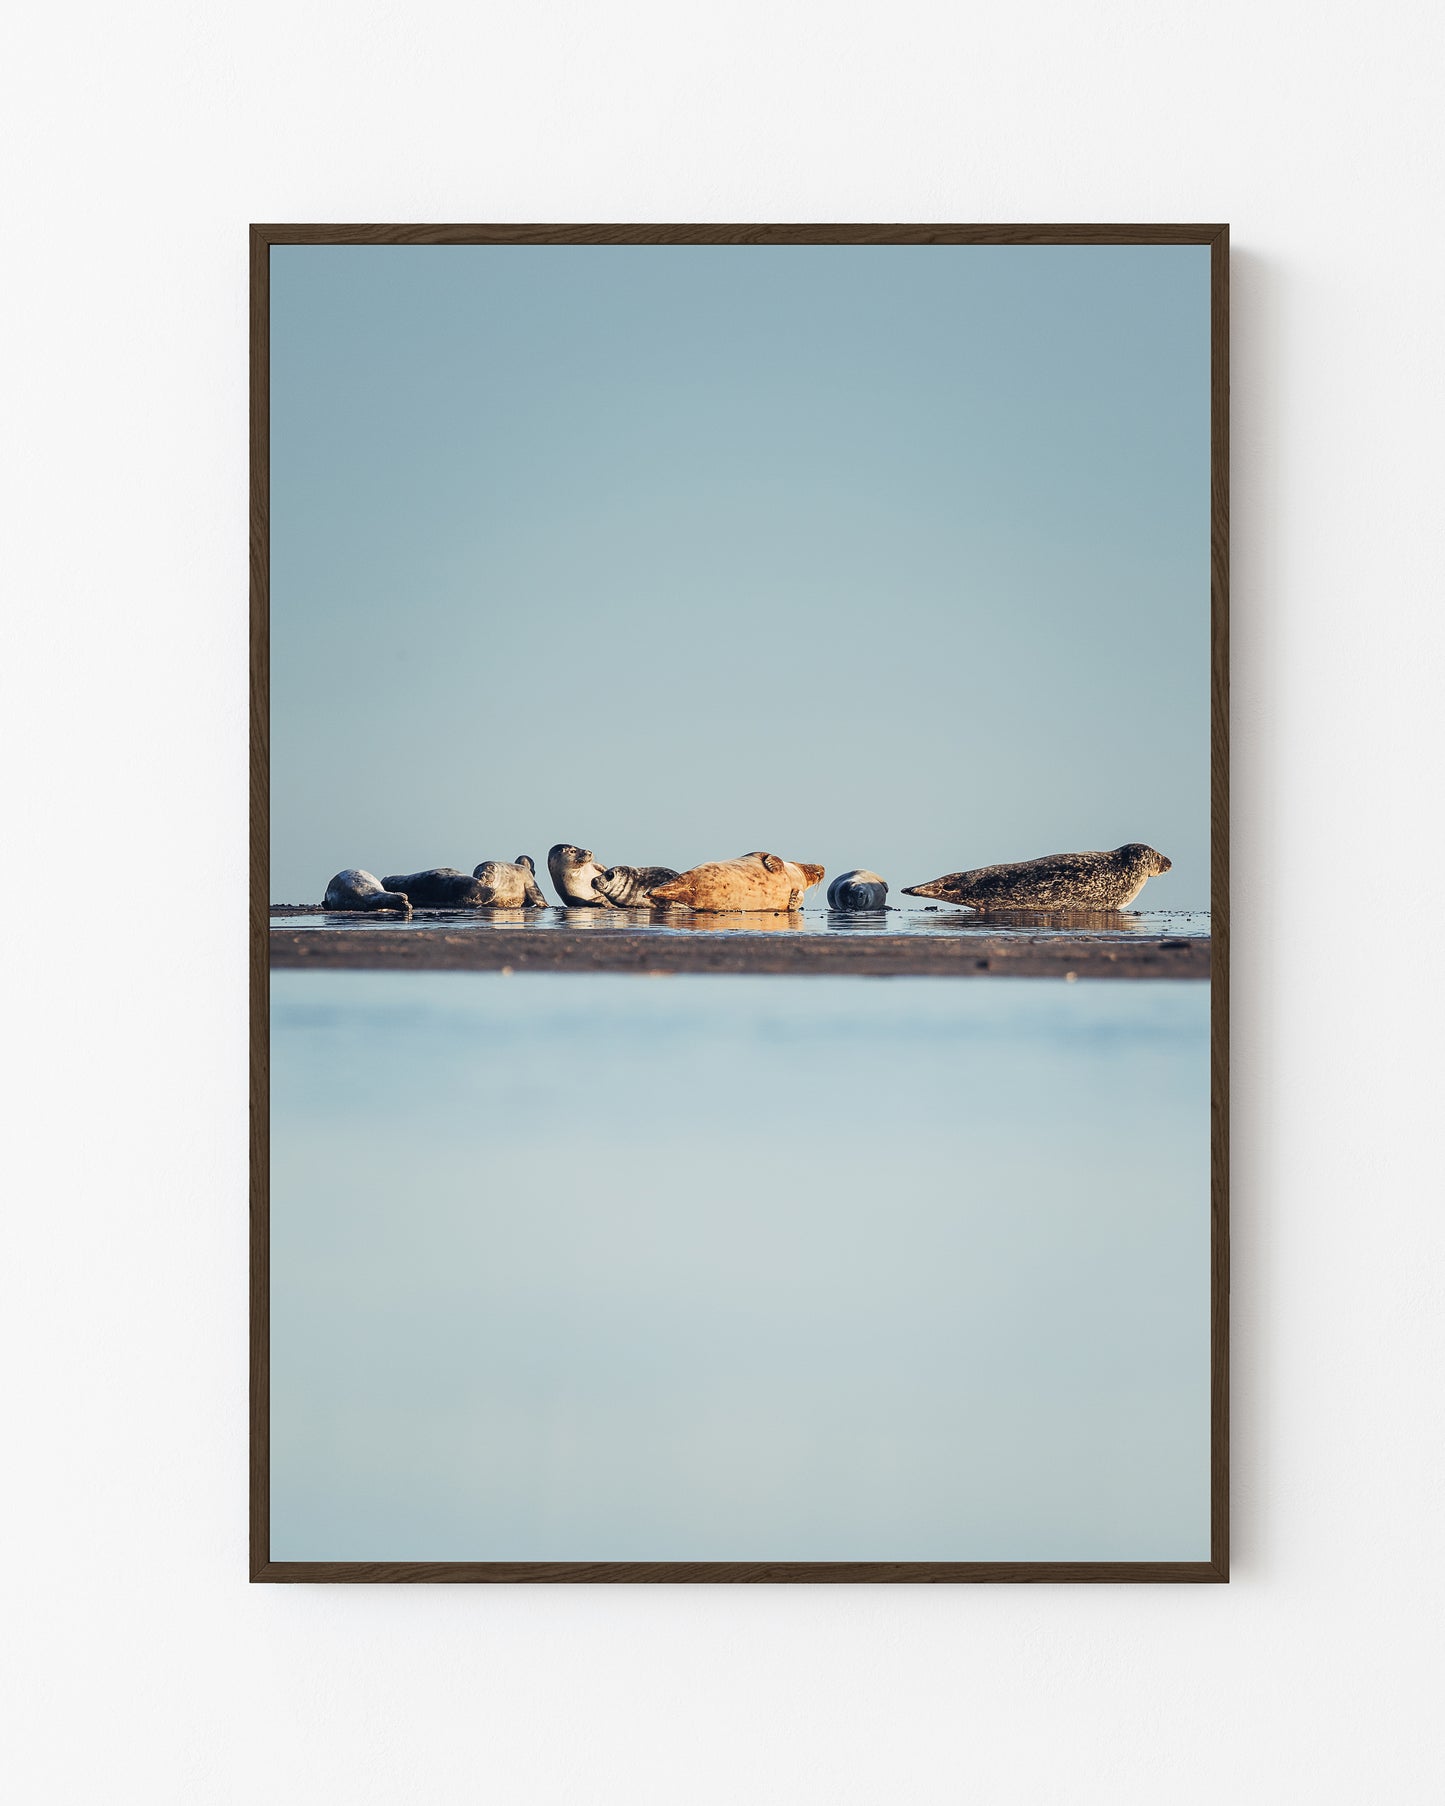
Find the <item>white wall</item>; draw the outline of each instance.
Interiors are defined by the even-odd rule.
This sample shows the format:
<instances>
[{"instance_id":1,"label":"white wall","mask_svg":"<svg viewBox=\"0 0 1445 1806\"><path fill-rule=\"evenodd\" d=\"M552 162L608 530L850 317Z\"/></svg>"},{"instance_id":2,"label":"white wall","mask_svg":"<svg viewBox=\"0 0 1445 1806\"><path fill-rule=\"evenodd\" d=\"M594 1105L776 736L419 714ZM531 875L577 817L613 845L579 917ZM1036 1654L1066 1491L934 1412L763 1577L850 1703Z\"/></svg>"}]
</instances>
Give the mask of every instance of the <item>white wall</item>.
<instances>
[{"instance_id":1,"label":"white wall","mask_svg":"<svg viewBox=\"0 0 1445 1806\"><path fill-rule=\"evenodd\" d=\"M3 583L5 834L9 1200L3 1220L7 1707L13 1794L28 1801L1024 1802L1429 1801L1440 1797L1441 1505L1440 937L1428 912L1440 885L1440 29L1432 6L1238 3L828 4L257 4L30 7L9 22L0 103L7 182ZM1236 1578L1229 1588L704 1589L249 1588L245 1582L244 743L246 221L251 220L1218 220L1235 226ZM181 862L193 876L182 896L148 878Z\"/></svg>"}]
</instances>

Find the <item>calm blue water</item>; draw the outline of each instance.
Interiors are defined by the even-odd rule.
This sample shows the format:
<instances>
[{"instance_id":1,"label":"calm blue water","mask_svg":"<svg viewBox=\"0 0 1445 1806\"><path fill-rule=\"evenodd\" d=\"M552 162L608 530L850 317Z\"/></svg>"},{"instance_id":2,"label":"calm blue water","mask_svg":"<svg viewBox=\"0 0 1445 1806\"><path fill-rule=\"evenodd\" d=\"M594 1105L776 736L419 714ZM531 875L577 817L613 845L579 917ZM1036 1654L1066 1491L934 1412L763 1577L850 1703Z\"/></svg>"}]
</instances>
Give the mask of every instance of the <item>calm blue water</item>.
<instances>
[{"instance_id":1,"label":"calm blue water","mask_svg":"<svg viewBox=\"0 0 1445 1806\"><path fill-rule=\"evenodd\" d=\"M576 974L273 973L273 1557L284 1559L1165 1559L1208 1555L1208 988L1206 984L670 977Z\"/></svg>"}]
</instances>

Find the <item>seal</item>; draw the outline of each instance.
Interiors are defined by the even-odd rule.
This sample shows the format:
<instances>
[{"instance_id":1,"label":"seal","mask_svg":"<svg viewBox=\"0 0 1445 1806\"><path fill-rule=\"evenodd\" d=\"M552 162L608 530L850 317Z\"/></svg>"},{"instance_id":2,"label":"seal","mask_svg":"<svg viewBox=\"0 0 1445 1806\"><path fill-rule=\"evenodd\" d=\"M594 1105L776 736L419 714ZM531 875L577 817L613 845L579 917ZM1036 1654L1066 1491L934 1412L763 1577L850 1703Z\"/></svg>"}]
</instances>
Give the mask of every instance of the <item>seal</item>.
<instances>
[{"instance_id":1,"label":"seal","mask_svg":"<svg viewBox=\"0 0 1445 1806\"><path fill-rule=\"evenodd\" d=\"M1046 856L1019 863L997 865L954 873L905 889L904 894L938 899L979 911L1059 909L1120 910L1137 897L1149 877L1169 872L1172 861L1144 843L1129 843L1111 851L1093 851Z\"/></svg>"},{"instance_id":2,"label":"seal","mask_svg":"<svg viewBox=\"0 0 1445 1806\"><path fill-rule=\"evenodd\" d=\"M679 872L660 866L613 866L593 881L595 890L614 906L621 908L646 908L652 906L654 889L659 885L678 878Z\"/></svg>"},{"instance_id":3,"label":"seal","mask_svg":"<svg viewBox=\"0 0 1445 1806\"><path fill-rule=\"evenodd\" d=\"M705 863L653 888L653 901L708 912L759 911L784 911L798 908L805 891L820 882L825 874L822 865L789 862L772 853L753 852L729 861Z\"/></svg>"},{"instance_id":4,"label":"seal","mask_svg":"<svg viewBox=\"0 0 1445 1806\"><path fill-rule=\"evenodd\" d=\"M830 909L843 912L872 912L886 909L887 882L876 873L866 869L858 869L841 874L833 880L828 889L827 898Z\"/></svg>"},{"instance_id":5,"label":"seal","mask_svg":"<svg viewBox=\"0 0 1445 1806\"><path fill-rule=\"evenodd\" d=\"M386 876L382 881L387 889L404 892L413 907L456 908L484 906L488 900L485 894L485 888L476 878L454 868L442 867L405 875Z\"/></svg>"},{"instance_id":6,"label":"seal","mask_svg":"<svg viewBox=\"0 0 1445 1806\"><path fill-rule=\"evenodd\" d=\"M604 875L603 869L594 862L592 852L567 843L560 843L550 848L547 864L554 886L564 906L610 907L608 899L594 888L594 881Z\"/></svg>"},{"instance_id":7,"label":"seal","mask_svg":"<svg viewBox=\"0 0 1445 1806\"><path fill-rule=\"evenodd\" d=\"M322 907L329 911L391 911L406 915L411 915L411 904L407 895L391 887L384 887L374 875L358 868L349 868L336 874L328 883Z\"/></svg>"},{"instance_id":8,"label":"seal","mask_svg":"<svg viewBox=\"0 0 1445 1806\"><path fill-rule=\"evenodd\" d=\"M485 901L495 907L514 908L546 908L547 902L536 881L534 863L529 855L519 855L516 862L486 861L474 868L473 876L489 893Z\"/></svg>"}]
</instances>

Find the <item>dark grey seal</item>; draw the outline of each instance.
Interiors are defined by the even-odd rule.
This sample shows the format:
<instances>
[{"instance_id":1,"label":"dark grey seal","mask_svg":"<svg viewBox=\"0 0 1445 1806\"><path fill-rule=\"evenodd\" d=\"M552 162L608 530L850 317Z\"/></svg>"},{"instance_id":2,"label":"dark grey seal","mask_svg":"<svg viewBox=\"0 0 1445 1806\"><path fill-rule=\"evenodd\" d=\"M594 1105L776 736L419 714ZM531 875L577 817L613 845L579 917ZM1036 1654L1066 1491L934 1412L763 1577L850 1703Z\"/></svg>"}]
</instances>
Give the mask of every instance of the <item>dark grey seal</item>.
<instances>
[{"instance_id":1,"label":"dark grey seal","mask_svg":"<svg viewBox=\"0 0 1445 1806\"><path fill-rule=\"evenodd\" d=\"M592 852L567 843L559 843L551 848L548 855L548 868L556 891L564 906L609 907L609 900L594 888L594 879L604 876L603 869L595 863Z\"/></svg>"},{"instance_id":2,"label":"dark grey seal","mask_svg":"<svg viewBox=\"0 0 1445 1806\"><path fill-rule=\"evenodd\" d=\"M404 892L413 907L463 908L484 906L490 901L485 886L472 876L453 868L433 868L412 874L387 876L382 880L387 889Z\"/></svg>"},{"instance_id":3,"label":"dark grey seal","mask_svg":"<svg viewBox=\"0 0 1445 1806\"><path fill-rule=\"evenodd\" d=\"M385 888L375 876L358 868L349 868L336 874L328 883L322 907L330 911L391 911L410 916L412 906L406 894L389 887Z\"/></svg>"},{"instance_id":4,"label":"dark grey seal","mask_svg":"<svg viewBox=\"0 0 1445 1806\"><path fill-rule=\"evenodd\" d=\"M515 908L546 908L548 902L536 882L534 861L528 855L519 855L515 862L486 861L474 868L473 875L489 893L486 901L494 907Z\"/></svg>"},{"instance_id":5,"label":"dark grey seal","mask_svg":"<svg viewBox=\"0 0 1445 1806\"><path fill-rule=\"evenodd\" d=\"M934 898L980 911L1053 909L1120 910L1138 896L1148 878L1171 870L1171 860L1143 843L1130 843L1110 851L1093 851L1046 856L1023 862L979 868L946 875L930 882L906 888L904 894Z\"/></svg>"},{"instance_id":6,"label":"dark grey seal","mask_svg":"<svg viewBox=\"0 0 1445 1806\"><path fill-rule=\"evenodd\" d=\"M841 874L833 880L828 889L827 898L830 909L845 912L874 912L885 910L888 887L886 881L878 874L868 869L858 869Z\"/></svg>"},{"instance_id":7,"label":"dark grey seal","mask_svg":"<svg viewBox=\"0 0 1445 1806\"><path fill-rule=\"evenodd\" d=\"M679 877L678 871L659 866L615 866L608 869L593 881L595 890L614 906L621 908L644 908L652 906L652 888Z\"/></svg>"}]
</instances>

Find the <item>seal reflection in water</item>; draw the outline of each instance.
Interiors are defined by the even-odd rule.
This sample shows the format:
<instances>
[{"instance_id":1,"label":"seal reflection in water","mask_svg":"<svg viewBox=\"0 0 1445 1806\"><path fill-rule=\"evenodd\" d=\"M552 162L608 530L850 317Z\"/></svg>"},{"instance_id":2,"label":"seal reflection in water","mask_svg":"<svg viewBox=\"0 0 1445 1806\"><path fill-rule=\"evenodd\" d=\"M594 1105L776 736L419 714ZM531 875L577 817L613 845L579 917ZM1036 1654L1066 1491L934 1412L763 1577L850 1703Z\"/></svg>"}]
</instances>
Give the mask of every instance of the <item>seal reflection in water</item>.
<instances>
[{"instance_id":1,"label":"seal reflection in water","mask_svg":"<svg viewBox=\"0 0 1445 1806\"><path fill-rule=\"evenodd\" d=\"M758 851L730 860L699 865L652 889L653 902L712 912L755 911L784 911L798 908L805 891L823 880L824 868L820 865L789 862L776 855Z\"/></svg>"},{"instance_id":2,"label":"seal reflection in water","mask_svg":"<svg viewBox=\"0 0 1445 1806\"><path fill-rule=\"evenodd\" d=\"M660 866L613 866L594 879L594 889L616 908L645 908L652 906L655 887L679 877L678 871Z\"/></svg>"},{"instance_id":3,"label":"seal reflection in water","mask_svg":"<svg viewBox=\"0 0 1445 1806\"><path fill-rule=\"evenodd\" d=\"M534 864L529 855L518 855L516 862L486 861L475 867L473 875L488 893L484 902L496 908L547 908L547 902L536 881Z\"/></svg>"},{"instance_id":4,"label":"seal reflection in water","mask_svg":"<svg viewBox=\"0 0 1445 1806\"><path fill-rule=\"evenodd\" d=\"M949 874L929 882L905 889L904 894L932 898L972 908L982 913L1003 910L1120 910L1137 897L1149 877L1169 872L1172 861L1143 843L1130 843L1110 851L1094 851L1047 856L1023 862L991 866Z\"/></svg>"},{"instance_id":5,"label":"seal reflection in water","mask_svg":"<svg viewBox=\"0 0 1445 1806\"><path fill-rule=\"evenodd\" d=\"M391 911L410 916L412 906L407 896L399 890L384 886L375 876L358 868L349 868L338 873L328 882L322 908L331 911Z\"/></svg>"},{"instance_id":6,"label":"seal reflection in water","mask_svg":"<svg viewBox=\"0 0 1445 1806\"><path fill-rule=\"evenodd\" d=\"M483 906L486 902L485 887L475 877L453 868L433 868L419 873L388 876L382 880L387 889L404 892L413 907L463 908Z\"/></svg>"},{"instance_id":7,"label":"seal reflection in water","mask_svg":"<svg viewBox=\"0 0 1445 1806\"><path fill-rule=\"evenodd\" d=\"M594 888L595 880L605 875L602 868L595 863L592 852L567 843L559 843L551 848L548 854L548 868L554 886L564 906L609 908L608 899Z\"/></svg>"},{"instance_id":8,"label":"seal reflection in water","mask_svg":"<svg viewBox=\"0 0 1445 1806\"><path fill-rule=\"evenodd\" d=\"M886 908L887 882L876 873L866 869L858 869L839 875L830 884L827 895L829 908L842 912L865 912L882 911Z\"/></svg>"}]
</instances>

